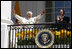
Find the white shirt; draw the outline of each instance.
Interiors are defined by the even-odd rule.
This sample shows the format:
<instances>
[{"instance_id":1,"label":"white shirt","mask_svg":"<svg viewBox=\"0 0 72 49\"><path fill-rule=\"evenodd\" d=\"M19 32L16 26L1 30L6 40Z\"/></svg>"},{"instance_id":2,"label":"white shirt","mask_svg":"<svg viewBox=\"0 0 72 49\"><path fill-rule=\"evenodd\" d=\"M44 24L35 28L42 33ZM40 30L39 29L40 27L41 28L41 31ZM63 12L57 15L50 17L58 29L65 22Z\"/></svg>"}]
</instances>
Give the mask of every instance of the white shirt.
<instances>
[{"instance_id":1,"label":"white shirt","mask_svg":"<svg viewBox=\"0 0 72 49\"><path fill-rule=\"evenodd\" d=\"M15 16L21 23L22 24L32 24L39 23L40 18L41 20L42 15L41 14L35 17L30 18L29 20L23 17L18 16L20 15L15 14ZM25 26L25 28L26 28L30 27L33 28L33 25L27 25L29 26Z\"/></svg>"}]
</instances>

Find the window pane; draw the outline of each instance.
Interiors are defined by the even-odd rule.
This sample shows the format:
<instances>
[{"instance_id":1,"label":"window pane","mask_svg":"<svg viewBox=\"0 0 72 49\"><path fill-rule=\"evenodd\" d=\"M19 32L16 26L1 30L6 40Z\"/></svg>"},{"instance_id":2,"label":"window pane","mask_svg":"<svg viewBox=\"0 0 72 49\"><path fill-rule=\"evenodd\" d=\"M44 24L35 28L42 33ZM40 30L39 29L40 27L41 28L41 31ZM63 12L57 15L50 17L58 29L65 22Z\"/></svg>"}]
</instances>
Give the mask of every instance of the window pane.
<instances>
[{"instance_id":1,"label":"window pane","mask_svg":"<svg viewBox=\"0 0 72 49\"><path fill-rule=\"evenodd\" d=\"M49 7L47 8L52 7L52 1L46 1L46 7Z\"/></svg>"},{"instance_id":2,"label":"window pane","mask_svg":"<svg viewBox=\"0 0 72 49\"><path fill-rule=\"evenodd\" d=\"M50 14L46 14L46 22L51 22L52 20L51 19L52 15Z\"/></svg>"},{"instance_id":3,"label":"window pane","mask_svg":"<svg viewBox=\"0 0 72 49\"><path fill-rule=\"evenodd\" d=\"M71 7L71 1L65 1L65 7Z\"/></svg>"},{"instance_id":4,"label":"window pane","mask_svg":"<svg viewBox=\"0 0 72 49\"><path fill-rule=\"evenodd\" d=\"M52 13L53 11L53 9L46 9L46 13Z\"/></svg>"},{"instance_id":5,"label":"window pane","mask_svg":"<svg viewBox=\"0 0 72 49\"><path fill-rule=\"evenodd\" d=\"M71 8L65 8L65 12L71 12Z\"/></svg>"},{"instance_id":6,"label":"window pane","mask_svg":"<svg viewBox=\"0 0 72 49\"><path fill-rule=\"evenodd\" d=\"M56 1L55 3L55 7L64 7L64 1Z\"/></svg>"},{"instance_id":7,"label":"window pane","mask_svg":"<svg viewBox=\"0 0 72 49\"><path fill-rule=\"evenodd\" d=\"M71 17L71 13L65 13L65 16Z\"/></svg>"}]
</instances>

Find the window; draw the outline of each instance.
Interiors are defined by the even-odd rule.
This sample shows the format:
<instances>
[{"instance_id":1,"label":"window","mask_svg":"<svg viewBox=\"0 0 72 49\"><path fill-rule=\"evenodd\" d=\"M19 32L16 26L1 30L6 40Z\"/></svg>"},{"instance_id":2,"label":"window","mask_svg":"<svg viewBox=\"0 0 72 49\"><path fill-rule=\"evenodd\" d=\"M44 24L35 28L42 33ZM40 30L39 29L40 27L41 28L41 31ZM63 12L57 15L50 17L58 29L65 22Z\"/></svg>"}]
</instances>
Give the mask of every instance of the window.
<instances>
[{"instance_id":1,"label":"window","mask_svg":"<svg viewBox=\"0 0 72 49\"><path fill-rule=\"evenodd\" d=\"M53 22L54 20L54 2L50 1L46 1L46 7L45 5L46 9L46 17L45 21L48 22Z\"/></svg>"}]
</instances>

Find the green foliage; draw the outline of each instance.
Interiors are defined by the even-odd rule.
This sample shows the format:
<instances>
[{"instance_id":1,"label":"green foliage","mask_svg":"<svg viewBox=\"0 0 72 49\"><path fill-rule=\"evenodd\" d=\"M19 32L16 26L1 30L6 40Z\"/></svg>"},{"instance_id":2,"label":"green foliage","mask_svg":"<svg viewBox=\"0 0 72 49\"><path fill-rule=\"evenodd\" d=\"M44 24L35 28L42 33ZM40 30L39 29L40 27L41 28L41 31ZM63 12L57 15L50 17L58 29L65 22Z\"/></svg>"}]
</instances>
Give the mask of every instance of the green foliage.
<instances>
[{"instance_id":1,"label":"green foliage","mask_svg":"<svg viewBox=\"0 0 72 49\"><path fill-rule=\"evenodd\" d=\"M70 44L71 40L71 37L69 36L68 35L66 39L65 35L63 38L58 38L58 36L55 36L55 40L54 43L57 44ZM27 40L26 37L25 39L21 40L23 39L18 40L17 44L20 45L37 45L35 43L35 39L33 38Z\"/></svg>"},{"instance_id":2,"label":"green foliage","mask_svg":"<svg viewBox=\"0 0 72 49\"><path fill-rule=\"evenodd\" d=\"M28 39L24 39L22 40L18 40L17 44L20 45L36 45L34 39L30 39L26 40Z\"/></svg>"},{"instance_id":3,"label":"green foliage","mask_svg":"<svg viewBox=\"0 0 72 49\"><path fill-rule=\"evenodd\" d=\"M71 40L71 37L69 35L66 39L66 37L60 38L56 37L55 40L55 42L53 43L58 44L70 44Z\"/></svg>"}]
</instances>

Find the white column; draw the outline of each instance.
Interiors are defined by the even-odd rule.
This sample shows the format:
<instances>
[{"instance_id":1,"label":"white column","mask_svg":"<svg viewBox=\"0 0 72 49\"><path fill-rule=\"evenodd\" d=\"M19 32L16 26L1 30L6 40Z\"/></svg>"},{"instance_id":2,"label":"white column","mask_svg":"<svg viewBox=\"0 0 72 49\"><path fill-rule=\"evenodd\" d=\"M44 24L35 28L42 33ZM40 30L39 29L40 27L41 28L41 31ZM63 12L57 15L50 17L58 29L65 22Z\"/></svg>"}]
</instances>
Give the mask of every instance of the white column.
<instances>
[{"instance_id":1,"label":"white column","mask_svg":"<svg viewBox=\"0 0 72 49\"><path fill-rule=\"evenodd\" d=\"M9 34L8 30L9 30L7 26L8 25L13 24L13 22L11 20L11 1L1 1L1 48L8 48L9 44L9 38L8 40L9 36L8 38Z\"/></svg>"},{"instance_id":2,"label":"white column","mask_svg":"<svg viewBox=\"0 0 72 49\"><path fill-rule=\"evenodd\" d=\"M11 19L11 1L1 1L1 19Z\"/></svg>"}]
</instances>

